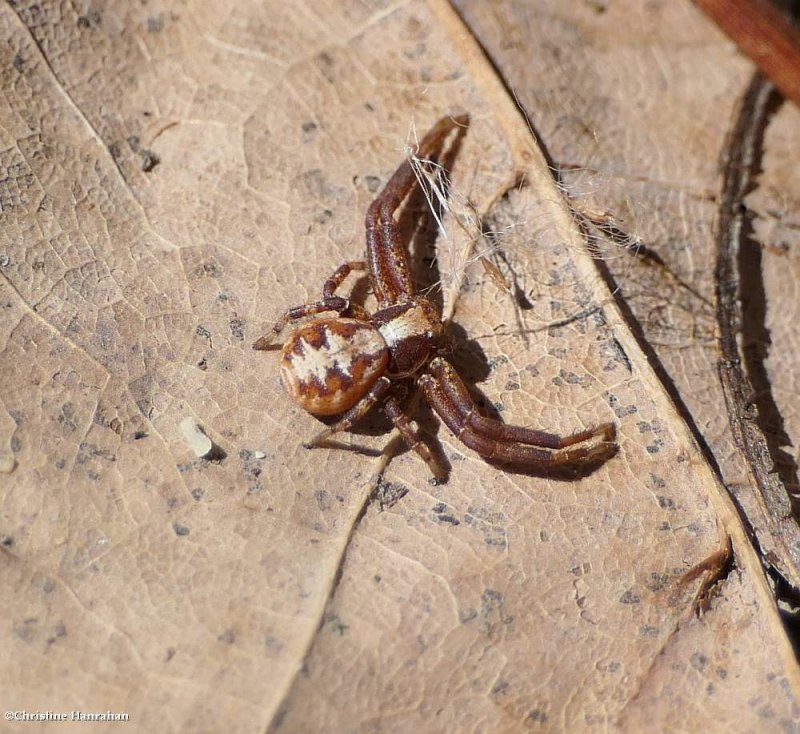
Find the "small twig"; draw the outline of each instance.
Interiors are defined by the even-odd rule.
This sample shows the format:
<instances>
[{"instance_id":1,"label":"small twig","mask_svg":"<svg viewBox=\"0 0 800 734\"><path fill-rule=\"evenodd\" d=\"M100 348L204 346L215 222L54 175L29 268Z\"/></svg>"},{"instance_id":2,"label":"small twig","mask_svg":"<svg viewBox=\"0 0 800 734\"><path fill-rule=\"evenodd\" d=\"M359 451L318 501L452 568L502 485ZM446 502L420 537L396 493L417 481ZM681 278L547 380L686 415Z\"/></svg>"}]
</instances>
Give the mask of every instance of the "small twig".
<instances>
[{"instance_id":1,"label":"small twig","mask_svg":"<svg viewBox=\"0 0 800 734\"><path fill-rule=\"evenodd\" d=\"M770 0L694 0L695 4L719 26L774 84L785 97L800 107L800 28Z\"/></svg>"}]
</instances>

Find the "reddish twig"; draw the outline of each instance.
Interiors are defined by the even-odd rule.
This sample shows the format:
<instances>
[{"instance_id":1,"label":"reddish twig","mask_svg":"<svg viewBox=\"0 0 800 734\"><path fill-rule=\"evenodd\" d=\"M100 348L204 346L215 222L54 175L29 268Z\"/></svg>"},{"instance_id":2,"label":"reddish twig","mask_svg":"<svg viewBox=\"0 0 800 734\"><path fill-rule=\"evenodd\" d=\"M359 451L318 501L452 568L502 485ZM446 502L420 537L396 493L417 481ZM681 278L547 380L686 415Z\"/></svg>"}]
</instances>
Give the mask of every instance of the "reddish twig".
<instances>
[{"instance_id":1,"label":"reddish twig","mask_svg":"<svg viewBox=\"0 0 800 734\"><path fill-rule=\"evenodd\" d=\"M736 43L740 50L753 60L764 75L769 78L784 96L800 106L800 28L769 0L694 0L695 4L699 7Z\"/></svg>"}]
</instances>

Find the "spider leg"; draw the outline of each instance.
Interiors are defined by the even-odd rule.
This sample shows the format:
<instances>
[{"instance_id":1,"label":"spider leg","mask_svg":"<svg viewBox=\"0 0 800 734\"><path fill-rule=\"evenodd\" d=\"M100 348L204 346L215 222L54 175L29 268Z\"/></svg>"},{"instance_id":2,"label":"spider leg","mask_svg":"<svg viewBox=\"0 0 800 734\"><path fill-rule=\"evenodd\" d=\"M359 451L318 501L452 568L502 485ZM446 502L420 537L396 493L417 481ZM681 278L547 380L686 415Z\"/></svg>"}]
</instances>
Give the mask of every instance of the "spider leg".
<instances>
[{"instance_id":1,"label":"spider leg","mask_svg":"<svg viewBox=\"0 0 800 734\"><path fill-rule=\"evenodd\" d=\"M289 322L309 316L331 311L367 322L370 318L369 313L359 304L351 303L349 299L334 295L336 291L352 271L361 271L366 270L368 264L364 261L349 261L339 266L323 285L323 298L319 301L289 308L273 326L271 333L258 339L252 347L257 350L263 350L268 349L275 339L282 331Z\"/></svg>"},{"instance_id":2,"label":"spider leg","mask_svg":"<svg viewBox=\"0 0 800 734\"><path fill-rule=\"evenodd\" d=\"M411 299L415 292L407 249L400 237L394 213L418 181L410 160L406 159L398 168L382 191L369 207L366 217L367 243L367 259L371 275L372 286L381 308ZM470 120L467 114L462 116L442 118L420 142L416 157L423 159L430 158L440 147L447 136L454 128L466 126Z\"/></svg>"},{"instance_id":3,"label":"spider leg","mask_svg":"<svg viewBox=\"0 0 800 734\"><path fill-rule=\"evenodd\" d=\"M305 444L306 448L313 448L319 446L336 433L347 430L353 426L371 410L385 395L392 383L386 376L379 378L369 391L353 407L348 410L338 422L315 435L312 439Z\"/></svg>"},{"instance_id":4,"label":"spider leg","mask_svg":"<svg viewBox=\"0 0 800 734\"><path fill-rule=\"evenodd\" d=\"M399 431L408 447L419 455L426 463L436 478L443 481L447 476L447 472L430 450L423 442L408 416L402 409L399 401L395 396L391 396L385 401L384 409L393 424Z\"/></svg>"},{"instance_id":5,"label":"spider leg","mask_svg":"<svg viewBox=\"0 0 800 734\"><path fill-rule=\"evenodd\" d=\"M348 299L337 296L328 296L319 301L289 308L274 325L270 333L259 338L253 345L254 350L264 350L269 349L274 340L283 330L288 323L292 321L326 312L335 312L341 315L352 311L352 305ZM361 317L354 314L355 319Z\"/></svg>"},{"instance_id":6,"label":"spider leg","mask_svg":"<svg viewBox=\"0 0 800 734\"><path fill-rule=\"evenodd\" d=\"M339 266L329 278L325 282L323 288L323 295L325 298L334 296L335 292L341 285L352 271L361 271L366 270L368 264L364 261L351 261L346 262Z\"/></svg>"},{"instance_id":7,"label":"spider leg","mask_svg":"<svg viewBox=\"0 0 800 734\"><path fill-rule=\"evenodd\" d=\"M429 370L418 379L430 404L457 438L484 457L536 468L543 468L594 463L610 457L616 449L614 424L609 423L565 437L520 426L509 425L480 415L475 404L457 373L445 359L438 357L430 363Z\"/></svg>"},{"instance_id":8,"label":"spider leg","mask_svg":"<svg viewBox=\"0 0 800 734\"><path fill-rule=\"evenodd\" d=\"M334 297L335 292L341 285L351 272L356 271L363 271L367 269L367 263L364 261L350 261L342 264L334 272L331 277L326 280L323 287L323 297L326 298ZM350 302L348 307L344 313L348 316L359 320L370 321L370 315L363 306L356 303Z\"/></svg>"}]
</instances>

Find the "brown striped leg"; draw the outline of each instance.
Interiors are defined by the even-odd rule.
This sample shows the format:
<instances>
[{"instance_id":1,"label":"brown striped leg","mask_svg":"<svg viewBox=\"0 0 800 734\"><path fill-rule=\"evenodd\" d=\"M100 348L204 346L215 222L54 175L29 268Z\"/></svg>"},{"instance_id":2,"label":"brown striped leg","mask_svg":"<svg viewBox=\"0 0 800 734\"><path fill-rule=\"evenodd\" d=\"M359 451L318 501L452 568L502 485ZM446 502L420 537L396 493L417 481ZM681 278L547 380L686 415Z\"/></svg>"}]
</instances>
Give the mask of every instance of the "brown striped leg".
<instances>
[{"instance_id":1,"label":"brown striped leg","mask_svg":"<svg viewBox=\"0 0 800 734\"><path fill-rule=\"evenodd\" d=\"M442 357L431 361L430 371L419 378L419 382L430 404L457 438L484 457L536 468L542 468L593 463L610 457L616 449L614 424L609 423L566 437L519 426L508 425L502 422L480 416L474 402L454 369Z\"/></svg>"},{"instance_id":2,"label":"brown striped leg","mask_svg":"<svg viewBox=\"0 0 800 734\"><path fill-rule=\"evenodd\" d=\"M615 427L613 423L604 423L595 428L586 430L567 436L562 436L539 430L520 426L510 425L498 420L486 417L480 414L469 392L455 369L444 358L436 357L430 363L429 370L447 394L449 399L463 417L465 423L478 433L493 437L498 440L514 442L551 449L561 449L601 437L607 441L613 441L615 434Z\"/></svg>"},{"instance_id":3,"label":"brown striped leg","mask_svg":"<svg viewBox=\"0 0 800 734\"><path fill-rule=\"evenodd\" d=\"M352 271L361 271L366 270L367 265L365 261L352 261L341 264L334 272L331 277L326 280L323 286L323 298L319 301L289 308L274 325L270 333L260 338L253 344L253 348L259 350L268 349L275 339L279 335L289 322L328 311L365 321L370 320L370 315L361 305L351 303L349 299L333 295Z\"/></svg>"},{"instance_id":4,"label":"brown striped leg","mask_svg":"<svg viewBox=\"0 0 800 734\"><path fill-rule=\"evenodd\" d=\"M368 264L364 261L352 261L344 263L338 267L331 277L326 280L323 287L323 297L329 297L334 296L335 292L341 285L351 272L356 271L365 271Z\"/></svg>"},{"instance_id":5,"label":"brown striped leg","mask_svg":"<svg viewBox=\"0 0 800 734\"><path fill-rule=\"evenodd\" d=\"M391 381L386 377L380 377L365 396L349 410L343 416L338 422L320 432L305 444L306 448L312 448L317 447L336 433L347 430L357 423L363 417L385 396L386 392L391 385Z\"/></svg>"},{"instance_id":6,"label":"brown striped leg","mask_svg":"<svg viewBox=\"0 0 800 734\"><path fill-rule=\"evenodd\" d=\"M435 477L440 480L446 479L447 471L426 445L422 441L418 432L414 427L410 419L400 406L399 401L394 397L389 397L384 406L384 410L394 425L399 431L408 447L415 452L424 460Z\"/></svg>"},{"instance_id":7,"label":"brown striped leg","mask_svg":"<svg viewBox=\"0 0 800 734\"><path fill-rule=\"evenodd\" d=\"M323 287L323 298L334 297L335 292L341 285L350 273L354 271L363 271L367 269L367 263L364 261L352 261L341 264L330 278L326 281ZM348 308L341 314L343 315L364 321L370 321L370 314L361 305L350 302Z\"/></svg>"},{"instance_id":8,"label":"brown striped leg","mask_svg":"<svg viewBox=\"0 0 800 734\"><path fill-rule=\"evenodd\" d=\"M400 237L394 217L394 213L418 182L411 162L407 158L398 168L382 191L369 207L366 217L367 243L367 256L374 293L382 309L415 295L407 249ZM469 119L468 114L454 117L441 118L420 142L416 155L419 159L427 159L436 153L449 133L455 128L467 126Z\"/></svg>"},{"instance_id":9,"label":"brown striped leg","mask_svg":"<svg viewBox=\"0 0 800 734\"><path fill-rule=\"evenodd\" d=\"M288 309L274 325L270 333L258 339L253 345L253 349L260 350L269 349L273 341L282 331L289 322L306 317L326 312L336 312L341 315L352 310L349 299L337 296L330 296L316 302L297 306Z\"/></svg>"}]
</instances>

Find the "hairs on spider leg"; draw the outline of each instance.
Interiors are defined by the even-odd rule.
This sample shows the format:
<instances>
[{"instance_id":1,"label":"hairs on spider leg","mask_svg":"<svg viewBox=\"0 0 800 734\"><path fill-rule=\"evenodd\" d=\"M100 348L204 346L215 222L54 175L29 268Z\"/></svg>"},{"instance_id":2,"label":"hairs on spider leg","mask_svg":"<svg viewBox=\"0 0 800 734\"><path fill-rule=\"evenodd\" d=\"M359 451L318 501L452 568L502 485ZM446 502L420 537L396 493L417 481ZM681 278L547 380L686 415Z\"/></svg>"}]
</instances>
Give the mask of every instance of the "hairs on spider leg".
<instances>
[{"instance_id":1,"label":"hairs on spider leg","mask_svg":"<svg viewBox=\"0 0 800 734\"><path fill-rule=\"evenodd\" d=\"M518 221L497 229L486 228L471 201L453 187L443 166L437 161L417 156L418 147L406 146L406 154L425 200L445 244L440 250L440 265L445 264L446 274L423 291L428 294L437 289L450 292L445 297L444 322L451 319L455 296L461 289L469 267L476 262L482 263L484 276L493 282L498 289L506 293L514 293L507 281L507 276L514 277L511 269L504 275L496 257L509 252L507 240L514 228L527 226L531 223ZM637 248L641 242L631 234L625 243L608 236L604 223L617 227L615 231L621 231L612 212L606 210L598 217L596 209L580 206L579 199L592 198L602 189L598 171L588 167L551 165L558 190L566 199L579 221L586 220L588 227L596 231L594 236L587 231L587 247L592 257L604 260L622 256L613 254L602 246L603 242L624 250ZM466 236L464 244L447 229L453 221ZM544 224L531 237L535 241L547 236L548 225ZM542 281L534 274L527 275L546 287L552 285L549 281ZM441 254L445 248L450 254L449 262L442 263ZM524 177L520 176L517 182L517 189L525 186ZM507 257L503 257L504 269L512 268ZM412 123L412 136L416 141L416 132ZM571 179L572 185L565 176L565 172ZM585 172L589 177L578 177ZM585 188L575 186L580 182Z\"/></svg>"},{"instance_id":2,"label":"hairs on spider leg","mask_svg":"<svg viewBox=\"0 0 800 734\"><path fill-rule=\"evenodd\" d=\"M475 207L469 199L453 188L442 165L435 161L421 159L410 153L410 159L415 175L444 240L450 243L450 253L455 256L449 264L448 287L456 292L460 288L469 265L480 262L487 277L491 279L500 290L511 294L510 288L497 263L489 258L503 250L502 245L498 241L513 228L523 226L524 222L510 224L501 230L488 230L484 225ZM468 237L465 247L457 248L454 239L449 235L441 214L448 215ZM430 293L433 288L443 289L445 284L442 279L425 291ZM484 247L478 247L478 243L482 243Z\"/></svg>"}]
</instances>

